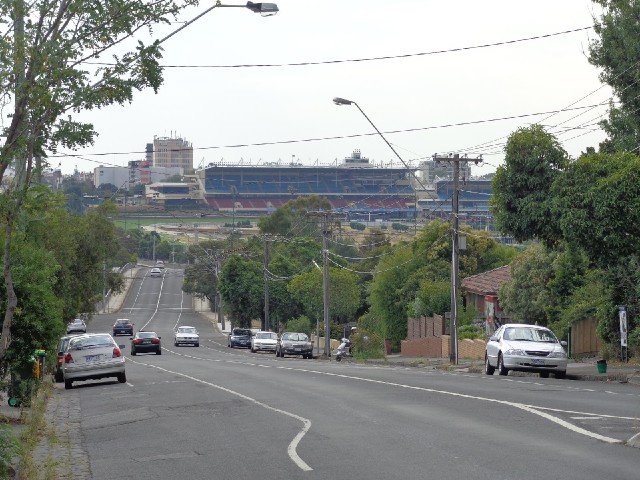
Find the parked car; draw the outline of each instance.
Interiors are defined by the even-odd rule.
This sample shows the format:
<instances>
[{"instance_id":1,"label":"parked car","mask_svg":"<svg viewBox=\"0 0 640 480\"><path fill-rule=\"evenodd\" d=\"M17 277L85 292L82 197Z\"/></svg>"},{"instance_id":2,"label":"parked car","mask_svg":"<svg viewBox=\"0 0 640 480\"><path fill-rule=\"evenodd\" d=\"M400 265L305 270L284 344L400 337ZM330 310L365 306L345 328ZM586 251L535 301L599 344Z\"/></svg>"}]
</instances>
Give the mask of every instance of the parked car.
<instances>
[{"instance_id":1,"label":"parked car","mask_svg":"<svg viewBox=\"0 0 640 480\"><path fill-rule=\"evenodd\" d=\"M121 383L126 382L125 361L122 351L125 345L118 345L112 336L106 333L80 335L70 338L64 353L64 360L62 365L63 379L66 389L72 389L72 382L111 377L115 377Z\"/></svg>"},{"instance_id":2,"label":"parked car","mask_svg":"<svg viewBox=\"0 0 640 480\"><path fill-rule=\"evenodd\" d=\"M67 334L74 333L86 333L87 331L86 323L82 319L78 318L76 318L67 324L66 332Z\"/></svg>"},{"instance_id":3,"label":"parked car","mask_svg":"<svg viewBox=\"0 0 640 480\"><path fill-rule=\"evenodd\" d=\"M252 331L249 329L238 328L234 328L228 335L228 347L233 348L237 346L238 347L250 348L251 346Z\"/></svg>"},{"instance_id":4,"label":"parked car","mask_svg":"<svg viewBox=\"0 0 640 480\"><path fill-rule=\"evenodd\" d=\"M251 346L250 348L252 353L259 351L268 351L275 352L276 347L278 338L277 334L273 332L263 331L259 331L252 337L251 342Z\"/></svg>"},{"instance_id":5,"label":"parked car","mask_svg":"<svg viewBox=\"0 0 640 480\"><path fill-rule=\"evenodd\" d=\"M180 326L175 330L174 343L175 346L184 345L194 345L195 347L199 347L199 336L198 332L196 328L191 326Z\"/></svg>"},{"instance_id":6,"label":"parked car","mask_svg":"<svg viewBox=\"0 0 640 480\"><path fill-rule=\"evenodd\" d=\"M304 358L312 358L312 344L308 336L304 333L288 332L284 332L278 340L276 348L276 356L283 357L286 355L300 355Z\"/></svg>"},{"instance_id":7,"label":"parked car","mask_svg":"<svg viewBox=\"0 0 640 480\"><path fill-rule=\"evenodd\" d=\"M554 374L557 379L566 377L567 361L567 355L564 349L566 342L560 342L550 330L541 326L522 324L507 324L500 327L489 340L486 346L485 361L485 373L492 376L496 368L500 375L507 375L510 370L519 371L538 372L542 378L548 378L550 372Z\"/></svg>"},{"instance_id":8,"label":"parked car","mask_svg":"<svg viewBox=\"0 0 640 480\"><path fill-rule=\"evenodd\" d=\"M64 360L64 355L68 344L71 339L79 334L72 334L70 335L65 335L61 337L58 343L57 352L57 363L54 376L56 383L63 383L63 372L62 368Z\"/></svg>"},{"instance_id":9,"label":"parked car","mask_svg":"<svg viewBox=\"0 0 640 480\"><path fill-rule=\"evenodd\" d=\"M162 260L158 260L155 265L155 268L157 268L161 270L165 268L164 262Z\"/></svg>"},{"instance_id":10,"label":"parked car","mask_svg":"<svg viewBox=\"0 0 640 480\"><path fill-rule=\"evenodd\" d=\"M159 268L155 267L150 270L149 277L161 277L162 275L162 270Z\"/></svg>"},{"instance_id":11,"label":"parked car","mask_svg":"<svg viewBox=\"0 0 640 480\"><path fill-rule=\"evenodd\" d=\"M148 331L137 331L131 340L131 355L134 356L138 353L151 352L155 352L157 356L162 354L161 345L161 337L158 336L156 332Z\"/></svg>"},{"instance_id":12,"label":"parked car","mask_svg":"<svg viewBox=\"0 0 640 480\"><path fill-rule=\"evenodd\" d=\"M114 337L121 334L128 335L133 335L134 325L129 319L120 318L116 320L112 327L113 331L112 333Z\"/></svg>"}]
</instances>

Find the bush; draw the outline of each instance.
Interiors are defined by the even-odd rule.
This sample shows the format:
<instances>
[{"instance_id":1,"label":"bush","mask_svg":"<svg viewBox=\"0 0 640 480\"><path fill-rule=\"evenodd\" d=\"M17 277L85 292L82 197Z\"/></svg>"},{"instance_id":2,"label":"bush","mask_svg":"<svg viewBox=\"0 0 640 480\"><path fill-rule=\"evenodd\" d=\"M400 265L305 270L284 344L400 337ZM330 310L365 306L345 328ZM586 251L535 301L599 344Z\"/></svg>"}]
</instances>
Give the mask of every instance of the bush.
<instances>
[{"instance_id":1,"label":"bush","mask_svg":"<svg viewBox=\"0 0 640 480\"><path fill-rule=\"evenodd\" d=\"M480 326L474 325L468 324L470 325L463 325L458 328L458 340L471 339L471 340L478 339L485 339L486 335L484 329Z\"/></svg>"},{"instance_id":2,"label":"bush","mask_svg":"<svg viewBox=\"0 0 640 480\"><path fill-rule=\"evenodd\" d=\"M362 231L366 229L366 225L362 223L356 222L351 222L350 224L350 228L353 228L351 229Z\"/></svg>"},{"instance_id":3,"label":"bush","mask_svg":"<svg viewBox=\"0 0 640 480\"><path fill-rule=\"evenodd\" d=\"M374 332L368 332L360 329L358 332L351 335L350 340L352 344L352 349L354 358L362 360L373 358L384 358L385 356L384 340L381 336Z\"/></svg>"},{"instance_id":4,"label":"bush","mask_svg":"<svg viewBox=\"0 0 640 480\"><path fill-rule=\"evenodd\" d=\"M286 322L286 330L291 332L295 332L304 333L311 336L313 325L311 321L308 317L302 315Z\"/></svg>"},{"instance_id":5,"label":"bush","mask_svg":"<svg viewBox=\"0 0 640 480\"><path fill-rule=\"evenodd\" d=\"M392 224L392 229L398 231L405 231L409 230L409 226L408 226L401 223L395 222L393 223Z\"/></svg>"},{"instance_id":6,"label":"bush","mask_svg":"<svg viewBox=\"0 0 640 480\"><path fill-rule=\"evenodd\" d=\"M0 478L11 478L10 474L13 470L11 466L15 457L20 453L20 445L14 434L10 425L4 424L0 424Z\"/></svg>"}]
</instances>

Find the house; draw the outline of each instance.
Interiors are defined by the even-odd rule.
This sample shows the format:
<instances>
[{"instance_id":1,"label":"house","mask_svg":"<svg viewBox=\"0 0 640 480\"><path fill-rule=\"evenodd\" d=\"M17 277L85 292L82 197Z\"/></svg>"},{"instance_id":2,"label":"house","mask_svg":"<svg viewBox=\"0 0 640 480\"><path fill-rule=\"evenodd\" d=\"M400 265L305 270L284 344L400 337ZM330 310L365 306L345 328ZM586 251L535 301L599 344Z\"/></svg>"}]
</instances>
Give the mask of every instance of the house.
<instances>
[{"instance_id":1,"label":"house","mask_svg":"<svg viewBox=\"0 0 640 480\"><path fill-rule=\"evenodd\" d=\"M464 301L466 307L473 307L478 311L479 315L478 319L482 321L486 328L487 334L491 334L501 325L509 320L508 316L503 312L498 300L498 292L500 287L505 283L510 280L510 266L507 265L462 279L461 287L464 292Z\"/></svg>"}]
</instances>

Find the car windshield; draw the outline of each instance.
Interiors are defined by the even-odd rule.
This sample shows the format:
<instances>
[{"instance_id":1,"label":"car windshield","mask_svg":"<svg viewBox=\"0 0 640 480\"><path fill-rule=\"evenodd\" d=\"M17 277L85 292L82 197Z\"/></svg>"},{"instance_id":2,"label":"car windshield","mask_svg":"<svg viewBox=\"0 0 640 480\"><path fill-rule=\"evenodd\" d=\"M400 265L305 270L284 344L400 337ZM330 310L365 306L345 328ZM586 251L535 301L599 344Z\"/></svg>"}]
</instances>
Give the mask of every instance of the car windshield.
<instances>
[{"instance_id":1,"label":"car windshield","mask_svg":"<svg viewBox=\"0 0 640 480\"><path fill-rule=\"evenodd\" d=\"M295 341L308 341L308 338L306 334L300 333L286 333L282 335L282 340Z\"/></svg>"},{"instance_id":2,"label":"car windshield","mask_svg":"<svg viewBox=\"0 0 640 480\"><path fill-rule=\"evenodd\" d=\"M128 320L117 320L116 323L116 325L125 326L130 324L130 321Z\"/></svg>"},{"instance_id":3,"label":"car windshield","mask_svg":"<svg viewBox=\"0 0 640 480\"><path fill-rule=\"evenodd\" d=\"M557 340L551 331L539 328L519 327L505 329L504 338L505 340L518 341L542 342L557 343Z\"/></svg>"},{"instance_id":4,"label":"car windshield","mask_svg":"<svg viewBox=\"0 0 640 480\"><path fill-rule=\"evenodd\" d=\"M138 338L154 338L157 336L155 332L138 332L137 335Z\"/></svg>"},{"instance_id":5,"label":"car windshield","mask_svg":"<svg viewBox=\"0 0 640 480\"><path fill-rule=\"evenodd\" d=\"M251 331L246 329L234 329L232 335L239 336L251 336Z\"/></svg>"},{"instance_id":6,"label":"car windshield","mask_svg":"<svg viewBox=\"0 0 640 480\"><path fill-rule=\"evenodd\" d=\"M181 327L178 329L178 333L185 333L194 334L196 333L196 329L192 327Z\"/></svg>"},{"instance_id":7,"label":"car windshield","mask_svg":"<svg viewBox=\"0 0 640 480\"><path fill-rule=\"evenodd\" d=\"M275 333L265 332L261 332L257 334L256 333L256 338L261 339L277 339L277 335Z\"/></svg>"},{"instance_id":8,"label":"car windshield","mask_svg":"<svg viewBox=\"0 0 640 480\"><path fill-rule=\"evenodd\" d=\"M82 324L83 322L82 320L78 319L71 321L70 324L74 325L78 324Z\"/></svg>"}]
</instances>

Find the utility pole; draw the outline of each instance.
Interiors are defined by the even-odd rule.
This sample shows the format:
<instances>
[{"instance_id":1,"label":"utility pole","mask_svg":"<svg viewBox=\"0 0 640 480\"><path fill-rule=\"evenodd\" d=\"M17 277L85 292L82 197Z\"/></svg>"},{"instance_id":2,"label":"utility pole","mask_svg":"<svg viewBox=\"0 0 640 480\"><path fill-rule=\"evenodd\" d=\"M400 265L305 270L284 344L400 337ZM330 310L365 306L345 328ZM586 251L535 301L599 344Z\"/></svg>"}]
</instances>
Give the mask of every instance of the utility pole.
<instances>
[{"instance_id":1,"label":"utility pole","mask_svg":"<svg viewBox=\"0 0 640 480\"><path fill-rule=\"evenodd\" d=\"M266 234L264 240L264 260L263 267L264 289L264 320L263 331L269 331L269 278L268 274L269 254L269 240Z\"/></svg>"},{"instance_id":2,"label":"utility pole","mask_svg":"<svg viewBox=\"0 0 640 480\"><path fill-rule=\"evenodd\" d=\"M328 250L328 227L327 214L324 214L322 225L323 243L323 306L324 316L325 338L325 355L327 358L331 356L330 343L329 305L329 273Z\"/></svg>"},{"instance_id":3,"label":"utility pole","mask_svg":"<svg viewBox=\"0 0 640 480\"><path fill-rule=\"evenodd\" d=\"M217 300L218 318L221 324L221 328L224 333L225 330L225 320L224 316L223 307L222 297L218 288L217 289L219 280L221 266L219 257L216 258L215 272L216 276Z\"/></svg>"},{"instance_id":4,"label":"utility pole","mask_svg":"<svg viewBox=\"0 0 640 480\"><path fill-rule=\"evenodd\" d=\"M460 180L460 167L461 161L466 166L469 161L474 161L476 164L480 162L480 158L474 159L468 159L466 155L461 158L459 154L450 154L447 156L439 156L435 154L432 159L436 162L450 162L453 167L453 184L452 205L452 254L451 277L451 308L450 331L450 363L458 365L458 322L459 314L458 310L459 282L459 259L461 240L459 233L459 202Z\"/></svg>"}]
</instances>

